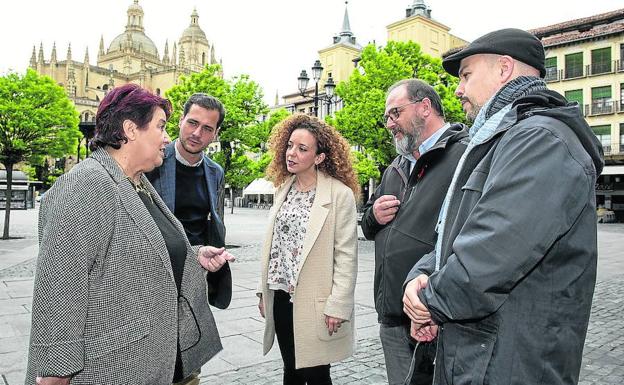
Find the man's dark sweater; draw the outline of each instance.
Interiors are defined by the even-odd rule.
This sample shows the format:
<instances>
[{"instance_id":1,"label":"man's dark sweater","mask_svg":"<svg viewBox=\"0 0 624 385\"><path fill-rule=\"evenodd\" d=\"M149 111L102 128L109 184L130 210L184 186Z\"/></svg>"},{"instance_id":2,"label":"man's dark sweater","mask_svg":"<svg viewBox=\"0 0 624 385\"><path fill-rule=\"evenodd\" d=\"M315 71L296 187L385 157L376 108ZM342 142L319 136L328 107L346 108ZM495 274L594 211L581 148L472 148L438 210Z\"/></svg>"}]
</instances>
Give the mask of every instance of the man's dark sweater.
<instances>
[{"instance_id":1,"label":"man's dark sweater","mask_svg":"<svg viewBox=\"0 0 624 385\"><path fill-rule=\"evenodd\" d=\"M191 245L203 245L207 243L207 238L209 222L205 219L210 216L210 201L204 171L204 167L188 167L176 161L176 183L175 216L181 221Z\"/></svg>"}]
</instances>

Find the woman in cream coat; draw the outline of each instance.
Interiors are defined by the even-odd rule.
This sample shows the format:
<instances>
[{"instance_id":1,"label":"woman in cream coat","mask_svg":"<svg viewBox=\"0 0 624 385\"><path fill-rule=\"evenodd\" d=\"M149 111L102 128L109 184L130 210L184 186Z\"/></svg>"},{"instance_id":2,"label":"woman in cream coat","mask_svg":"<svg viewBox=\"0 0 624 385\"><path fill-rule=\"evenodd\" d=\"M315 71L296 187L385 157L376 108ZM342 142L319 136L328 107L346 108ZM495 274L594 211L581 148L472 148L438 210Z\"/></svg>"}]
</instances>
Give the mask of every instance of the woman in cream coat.
<instances>
[{"instance_id":1,"label":"woman in cream coat","mask_svg":"<svg viewBox=\"0 0 624 385\"><path fill-rule=\"evenodd\" d=\"M352 355L354 344L354 293L357 271L357 223L355 198L359 193L359 186L351 164L349 144L336 130L315 118L304 115L294 115L277 127L271 139L274 158L268 169L268 174L278 188L262 253L262 272L259 293L259 310L266 319L264 339L264 355L270 350L276 335L284 363L284 384L331 384L330 364Z\"/></svg>"}]
</instances>

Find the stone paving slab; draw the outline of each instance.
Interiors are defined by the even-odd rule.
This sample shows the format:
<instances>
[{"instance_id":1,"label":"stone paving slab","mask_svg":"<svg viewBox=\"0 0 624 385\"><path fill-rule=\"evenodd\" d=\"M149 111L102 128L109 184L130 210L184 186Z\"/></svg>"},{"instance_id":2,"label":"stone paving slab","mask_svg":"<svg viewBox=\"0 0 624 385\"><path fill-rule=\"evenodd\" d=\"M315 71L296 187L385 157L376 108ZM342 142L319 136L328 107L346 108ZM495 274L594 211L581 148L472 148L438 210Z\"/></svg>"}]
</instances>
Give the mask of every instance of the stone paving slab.
<instances>
[{"instance_id":1,"label":"stone paving slab","mask_svg":"<svg viewBox=\"0 0 624 385\"><path fill-rule=\"evenodd\" d=\"M233 305L227 310L213 309L225 349L202 368L201 384L280 384L282 375L281 360L277 344L266 357L262 355L263 320L258 313L255 293L259 272L260 237L249 237L247 233L261 234L267 212L237 209L234 215L227 214L225 218L228 229L228 244L234 243L243 246L232 250L238 259L232 266L234 282ZM621 240L624 236L624 225L598 225L599 259L598 279L584 354L580 385L624 384L624 318L621 314L624 307L624 252ZM28 210L15 215L18 230L11 235L21 232L25 239L0 241L0 260L7 255L20 258L0 266L0 385L22 384L25 371L31 314L32 289L36 252L36 211ZM374 242L358 241L359 255L358 280L356 288L356 326L357 350L353 357L332 366L333 384L386 384L384 359L379 339L373 300ZM23 255L15 254L21 249L25 251Z\"/></svg>"}]
</instances>

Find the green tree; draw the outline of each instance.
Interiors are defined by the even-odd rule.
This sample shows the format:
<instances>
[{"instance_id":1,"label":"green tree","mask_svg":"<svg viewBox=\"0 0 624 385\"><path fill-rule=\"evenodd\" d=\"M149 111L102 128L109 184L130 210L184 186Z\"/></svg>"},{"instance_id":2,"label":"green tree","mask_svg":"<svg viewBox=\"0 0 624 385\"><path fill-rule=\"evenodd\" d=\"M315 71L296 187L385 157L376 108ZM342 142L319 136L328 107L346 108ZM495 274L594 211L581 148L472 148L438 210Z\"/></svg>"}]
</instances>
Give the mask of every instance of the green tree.
<instances>
[{"instance_id":1,"label":"green tree","mask_svg":"<svg viewBox=\"0 0 624 385\"><path fill-rule=\"evenodd\" d=\"M362 152L368 156L381 168L385 168L396 155L391 135L386 128L382 118L385 107L385 98L388 87L399 80L414 77L422 80L433 86L441 97L447 121L464 121L463 113L458 99L454 95L458 80L444 71L441 64L441 59L431 57L423 53L418 44L411 42L397 42L391 41L384 47L375 47L372 43L362 50L359 70L355 70L347 81L339 83L336 92L344 102L345 107L337 113L332 122L352 145L356 145Z\"/></svg>"},{"instance_id":2,"label":"green tree","mask_svg":"<svg viewBox=\"0 0 624 385\"><path fill-rule=\"evenodd\" d=\"M79 120L78 113L65 93L63 88L57 85L51 78L39 75L29 68L24 75L13 73L0 77L0 161L6 168L7 180L6 203L3 239L9 238L10 213L12 189L12 174L14 166L21 162L28 162L32 164L41 164L45 156L62 157L75 149L81 136L78 126Z\"/></svg>"},{"instance_id":3,"label":"green tree","mask_svg":"<svg viewBox=\"0 0 624 385\"><path fill-rule=\"evenodd\" d=\"M217 98L223 103L226 110L226 117L220 128L219 138L223 161L222 165L226 173L231 166L234 153L232 145L241 139L242 133L247 127L257 124L258 118L267 112L267 105L262 101L263 95L260 86L246 75L237 76L230 80L222 79L221 74L221 66L216 64L206 66L201 72L181 77L179 83L166 92L166 97L173 103L174 111L167 127L169 133L172 138L176 138L179 132L178 123L183 111L183 105L192 94L202 92L209 94Z\"/></svg>"},{"instance_id":4,"label":"green tree","mask_svg":"<svg viewBox=\"0 0 624 385\"><path fill-rule=\"evenodd\" d=\"M263 132L263 125L259 118L267 113L268 109L263 100L263 94L260 86L247 75L240 75L228 80L221 77L221 65L206 65L201 72L181 77L179 83L166 92L166 96L172 103L174 111L167 127L168 132L172 138L176 138L179 133L178 123L182 113L184 104L191 95L198 92L207 93L219 99L223 104L226 110L226 116L220 128L219 139L221 151L212 157L224 168L226 183L230 185L230 198L233 199L233 189L247 185L243 183L250 178L247 168L253 163L244 153L255 148L261 152L261 144L266 142L266 136Z\"/></svg>"},{"instance_id":5,"label":"green tree","mask_svg":"<svg viewBox=\"0 0 624 385\"><path fill-rule=\"evenodd\" d=\"M354 158L354 168L356 171L358 178L359 184L362 185L368 182L370 178L377 180L380 176L380 172L374 161L361 152L357 151L352 151Z\"/></svg>"}]
</instances>

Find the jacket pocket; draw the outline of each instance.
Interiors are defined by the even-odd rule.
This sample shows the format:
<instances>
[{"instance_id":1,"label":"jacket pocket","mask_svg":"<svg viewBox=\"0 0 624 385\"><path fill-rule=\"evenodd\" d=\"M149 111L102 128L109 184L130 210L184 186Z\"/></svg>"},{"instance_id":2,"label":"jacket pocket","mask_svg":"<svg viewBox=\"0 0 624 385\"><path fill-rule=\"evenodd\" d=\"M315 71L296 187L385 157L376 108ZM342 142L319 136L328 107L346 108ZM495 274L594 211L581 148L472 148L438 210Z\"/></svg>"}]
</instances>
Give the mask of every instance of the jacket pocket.
<instances>
[{"instance_id":1,"label":"jacket pocket","mask_svg":"<svg viewBox=\"0 0 624 385\"><path fill-rule=\"evenodd\" d=\"M115 351L128 346L148 336L150 331L150 323L148 318L144 317L140 317L132 320L123 325L95 337L85 338L85 358L90 361L95 360Z\"/></svg>"},{"instance_id":2,"label":"jacket pocket","mask_svg":"<svg viewBox=\"0 0 624 385\"><path fill-rule=\"evenodd\" d=\"M178 301L178 336L180 349L182 352L191 348L197 344L201 338L201 331L194 312L188 300L183 296L179 296Z\"/></svg>"},{"instance_id":3,"label":"jacket pocket","mask_svg":"<svg viewBox=\"0 0 624 385\"><path fill-rule=\"evenodd\" d=\"M456 385L483 385L485 378L487 369L491 359L496 339L496 333L478 329L460 324L447 324L444 327L444 335L441 342L443 357L444 362L443 365L444 375L447 379L447 382Z\"/></svg>"},{"instance_id":4,"label":"jacket pocket","mask_svg":"<svg viewBox=\"0 0 624 385\"><path fill-rule=\"evenodd\" d=\"M329 333L328 328L325 322L325 317L324 311L326 303L326 297L321 299L316 299L315 304L316 325L317 333L318 338L323 341L333 341L341 339L352 334L351 330L352 326L350 321L348 320L342 323L337 332L333 333L330 337Z\"/></svg>"}]
</instances>

